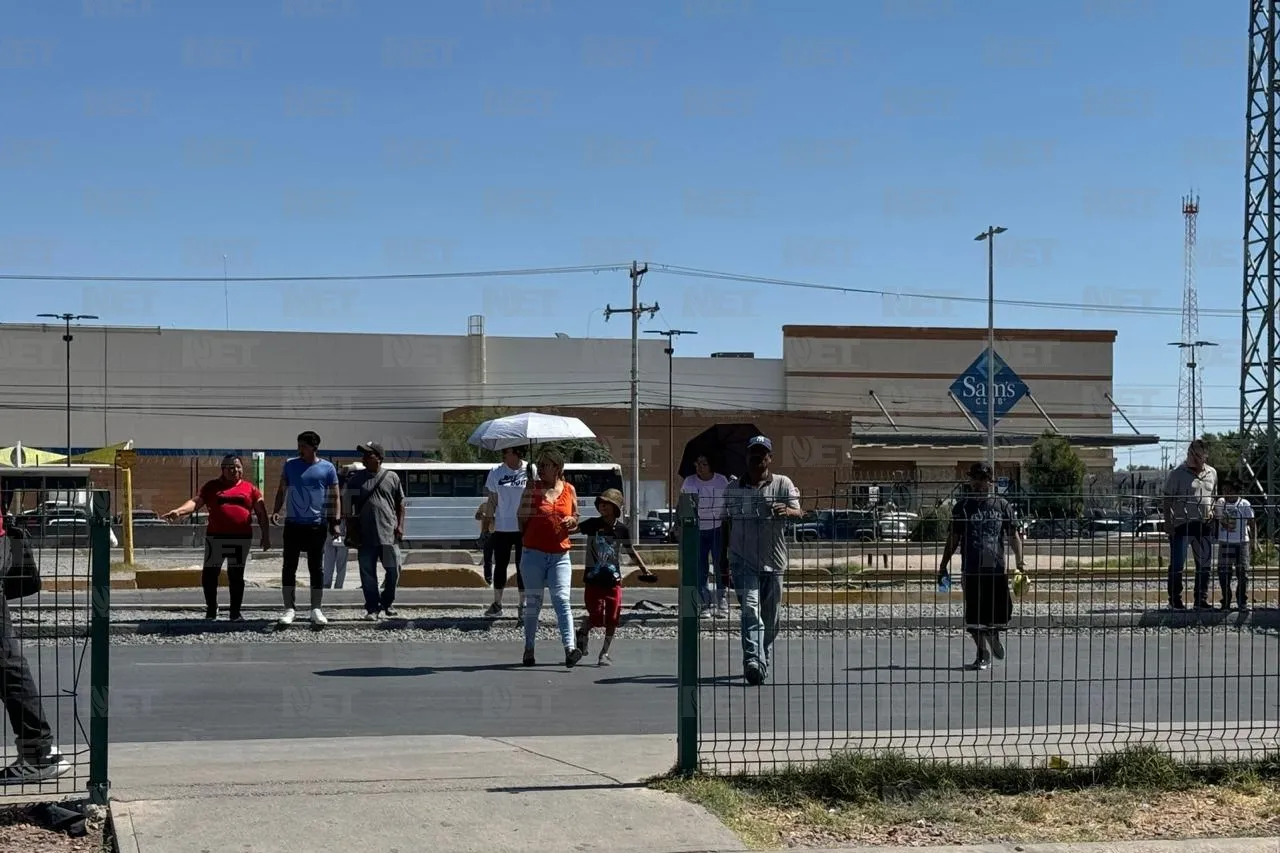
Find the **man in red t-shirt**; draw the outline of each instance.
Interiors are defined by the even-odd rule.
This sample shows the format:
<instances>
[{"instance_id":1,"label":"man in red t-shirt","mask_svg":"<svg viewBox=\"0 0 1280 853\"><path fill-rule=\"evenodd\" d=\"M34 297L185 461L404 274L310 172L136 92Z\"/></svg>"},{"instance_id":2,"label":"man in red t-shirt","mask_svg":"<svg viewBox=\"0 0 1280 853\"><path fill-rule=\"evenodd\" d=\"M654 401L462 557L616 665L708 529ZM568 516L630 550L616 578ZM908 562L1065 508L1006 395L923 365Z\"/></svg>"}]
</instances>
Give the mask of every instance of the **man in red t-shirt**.
<instances>
[{"instance_id":1,"label":"man in red t-shirt","mask_svg":"<svg viewBox=\"0 0 1280 853\"><path fill-rule=\"evenodd\" d=\"M164 519L173 521L189 515L202 507L208 508L202 581L206 605L206 619L217 619L217 590L223 562L227 562L227 568L230 592L230 618L232 622L245 622L241 612L245 585L244 577L252 542L252 519L256 515L261 535L260 543L263 551L270 550L270 525L263 496L258 488L243 478L242 460L237 456L229 455L222 460L220 478L205 483L197 495L179 507L165 514Z\"/></svg>"}]
</instances>

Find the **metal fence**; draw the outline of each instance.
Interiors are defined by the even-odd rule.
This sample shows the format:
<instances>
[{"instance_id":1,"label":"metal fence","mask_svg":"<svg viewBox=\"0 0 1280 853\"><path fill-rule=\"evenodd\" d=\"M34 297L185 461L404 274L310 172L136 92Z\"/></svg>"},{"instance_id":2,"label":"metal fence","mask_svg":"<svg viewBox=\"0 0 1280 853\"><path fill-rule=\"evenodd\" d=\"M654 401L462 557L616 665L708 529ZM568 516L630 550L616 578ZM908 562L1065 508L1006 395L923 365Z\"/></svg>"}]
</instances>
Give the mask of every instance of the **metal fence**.
<instances>
[{"instance_id":1,"label":"metal fence","mask_svg":"<svg viewBox=\"0 0 1280 853\"><path fill-rule=\"evenodd\" d=\"M916 484L911 498L889 506L852 506L846 496L802 497L806 518L786 523L789 556L779 606L779 630L763 685L753 686L744 677L743 622L735 591L728 593L729 610L702 614L696 508L690 495L680 504L680 766L715 772L759 771L810 762L840 751L901 752L927 759L1081 763L1137 744L1153 744L1188 761L1245 757L1276 751L1280 738L1279 571L1275 542L1254 541L1245 609L1235 608L1237 581L1233 574L1229 609L1222 609L1218 547L1211 547L1205 598L1213 609L1196 609L1194 556L1186 554L1184 610L1170 608L1169 583L1170 537L1151 519L1149 497L1095 494L1093 502L1030 494L1008 495L1019 516L1028 584L1012 594L1012 616L1000 636L1006 654L984 670L972 668L978 648L966 629L960 553L951 558L952 589L939 589L938 571L957 491L954 483ZM1272 508L1255 496L1248 500L1259 517Z\"/></svg>"},{"instance_id":2,"label":"metal fence","mask_svg":"<svg viewBox=\"0 0 1280 853\"><path fill-rule=\"evenodd\" d=\"M88 797L95 803L106 803L108 791L107 771L109 694L110 505L108 491L88 491L88 501L67 501L67 490L16 489L4 488L6 536L0 540L13 557L8 576L29 575L33 564L40 576L40 591L7 601L5 624L0 625L5 642L0 684L7 710L20 685L17 656L23 658L39 695L38 712L52 729L52 743L70 766L61 776L47 781L0 786L0 802L26 802ZM5 734L0 762L7 766L19 759L11 710L4 724Z\"/></svg>"}]
</instances>

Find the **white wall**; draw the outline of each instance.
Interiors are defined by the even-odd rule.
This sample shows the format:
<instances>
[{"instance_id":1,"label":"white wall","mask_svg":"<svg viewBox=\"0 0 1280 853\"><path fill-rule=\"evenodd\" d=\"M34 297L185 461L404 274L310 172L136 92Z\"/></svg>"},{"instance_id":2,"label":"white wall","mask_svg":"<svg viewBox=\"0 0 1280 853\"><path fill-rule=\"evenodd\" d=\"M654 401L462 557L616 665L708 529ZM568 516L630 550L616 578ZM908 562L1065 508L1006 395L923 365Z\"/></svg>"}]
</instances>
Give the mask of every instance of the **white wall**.
<instances>
[{"instance_id":1,"label":"white wall","mask_svg":"<svg viewBox=\"0 0 1280 853\"><path fill-rule=\"evenodd\" d=\"M73 445L92 448L132 438L141 449L288 449L304 428L319 431L326 448L351 447L375 439L394 452L420 452L436 445L442 413L464 405L495 405L536 408L541 405L624 406L629 404L630 341L625 339L580 339L170 330L87 327L73 329L72 360ZM61 326L0 325L0 369L6 394L0 442L58 449L65 443L65 353ZM781 360L676 359L676 401L705 408L780 407L783 397ZM644 406L665 407L667 398L667 358L662 340L640 341L641 402ZM487 384L479 385L481 344L485 353Z\"/></svg>"}]
</instances>

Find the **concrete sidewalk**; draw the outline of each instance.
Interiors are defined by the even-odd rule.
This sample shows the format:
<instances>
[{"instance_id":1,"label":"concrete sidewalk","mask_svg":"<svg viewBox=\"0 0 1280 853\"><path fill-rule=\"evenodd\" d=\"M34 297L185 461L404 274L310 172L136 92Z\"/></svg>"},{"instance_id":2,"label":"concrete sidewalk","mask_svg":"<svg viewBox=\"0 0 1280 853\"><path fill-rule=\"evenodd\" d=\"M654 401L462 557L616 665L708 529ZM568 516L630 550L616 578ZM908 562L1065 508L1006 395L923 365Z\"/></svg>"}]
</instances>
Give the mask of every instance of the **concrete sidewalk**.
<instances>
[{"instance_id":1,"label":"concrete sidewalk","mask_svg":"<svg viewBox=\"0 0 1280 853\"><path fill-rule=\"evenodd\" d=\"M441 850L456 853L526 853L530 851L611 851L615 853L688 853L747 849L725 828L705 811L676 797L647 789L642 781L671 769L675 747L671 736L489 738L457 737L359 738L121 744L112 746L113 814L123 853L204 853L215 850L266 853Z\"/></svg>"},{"instance_id":2,"label":"concrete sidewalk","mask_svg":"<svg viewBox=\"0 0 1280 853\"><path fill-rule=\"evenodd\" d=\"M112 746L113 815L122 853L204 853L221 850L260 853L439 850L454 853L526 853L530 851L609 851L613 853L729 853L748 849L710 814L678 798L645 788L645 779L669 770L675 745L671 735L616 737L392 737L121 744ZM936 853L1277 853L1280 839L1265 839L955 846L924 849ZM905 848L875 847L811 853L901 853Z\"/></svg>"}]
</instances>

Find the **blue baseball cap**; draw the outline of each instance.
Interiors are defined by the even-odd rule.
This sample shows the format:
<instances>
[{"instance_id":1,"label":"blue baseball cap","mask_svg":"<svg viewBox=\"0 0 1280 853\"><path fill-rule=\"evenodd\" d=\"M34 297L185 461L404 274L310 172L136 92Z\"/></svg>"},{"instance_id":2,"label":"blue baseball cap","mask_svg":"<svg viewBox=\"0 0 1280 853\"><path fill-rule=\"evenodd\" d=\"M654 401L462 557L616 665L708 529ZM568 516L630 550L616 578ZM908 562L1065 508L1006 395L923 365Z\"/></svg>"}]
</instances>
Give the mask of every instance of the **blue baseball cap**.
<instances>
[{"instance_id":1,"label":"blue baseball cap","mask_svg":"<svg viewBox=\"0 0 1280 853\"><path fill-rule=\"evenodd\" d=\"M763 435L758 435L747 441L747 447L748 451L756 447L762 447L767 451L771 453L773 448L771 440Z\"/></svg>"}]
</instances>

